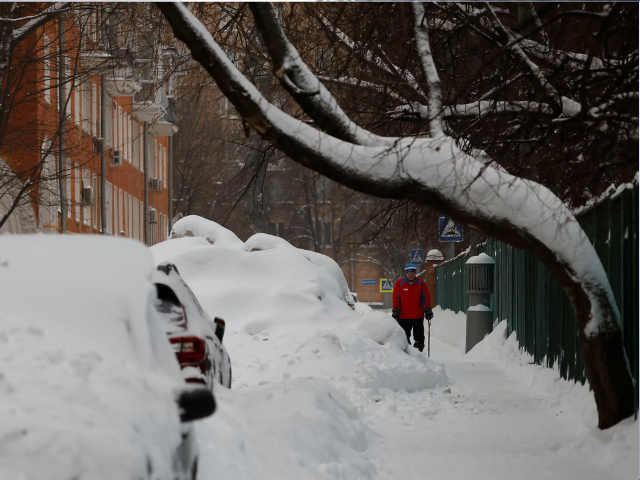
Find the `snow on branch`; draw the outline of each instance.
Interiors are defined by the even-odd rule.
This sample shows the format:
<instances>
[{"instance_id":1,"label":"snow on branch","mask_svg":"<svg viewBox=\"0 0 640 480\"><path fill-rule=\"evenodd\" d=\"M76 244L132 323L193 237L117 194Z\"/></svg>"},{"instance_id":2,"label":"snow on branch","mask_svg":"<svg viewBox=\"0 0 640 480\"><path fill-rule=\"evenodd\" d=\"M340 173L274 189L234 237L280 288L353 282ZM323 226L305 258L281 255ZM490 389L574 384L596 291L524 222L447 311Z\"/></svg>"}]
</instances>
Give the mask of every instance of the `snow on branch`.
<instances>
[{"instance_id":1,"label":"snow on branch","mask_svg":"<svg viewBox=\"0 0 640 480\"><path fill-rule=\"evenodd\" d=\"M348 117L340 107L333 96L310 70L300 56L298 52L285 35L274 6L270 3L251 3L250 7L256 21L256 25L259 31L273 63L273 70L283 86L322 129L339 138L361 145L390 145L395 140L380 137L360 127Z\"/></svg>"},{"instance_id":2,"label":"snow on branch","mask_svg":"<svg viewBox=\"0 0 640 480\"><path fill-rule=\"evenodd\" d=\"M559 113L564 113L573 116L580 112L581 108L579 103L566 97L561 97L557 90L547 79L542 72L539 66L532 62L519 45L518 41L513 32L504 26L489 3L485 1L485 5L488 16L495 30L502 34L501 37L506 38L505 47L510 53L528 69L538 88L552 103L552 108Z\"/></svg>"},{"instance_id":3,"label":"snow on branch","mask_svg":"<svg viewBox=\"0 0 640 480\"><path fill-rule=\"evenodd\" d=\"M422 3L418 2L413 2L412 8L414 19L414 32L416 47L424 74L429 88L428 97L428 109L431 134L434 138L445 134L443 132L442 115L442 96L439 76L436 68L431 49L429 39L428 29L425 19L425 12Z\"/></svg>"},{"instance_id":4,"label":"snow on branch","mask_svg":"<svg viewBox=\"0 0 640 480\"><path fill-rule=\"evenodd\" d=\"M375 83L357 79L352 77L340 77L336 78L324 76L318 76L318 78L324 82L365 88L375 90L379 92L384 93L399 101L409 102L406 98L384 86Z\"/></svg>"},{"instance_id":5,"label":"snow on branch","mask_svg":"<svg viewBox=\"0 0 640 480\"><path fill-rule=\"evenodd\" d=\"M66 2L61 2L50 6L39 14L33 17L26 23L23 26L16 29L11 33L8 44L13 45L17 44L25 38L38 27L52 19L53 17L69 10L70 3Z\"/></svg>"},{"instance_id":6,"label":"snow on branch","mask_svg":"<svg viewBox=\"0 0 640 480\"><path fill-rule=\"evenodd\" d=\"M359 43L354 42L336 26L332 24L324 17L321 18L322 22L329 31L353 53L362 50L366 50L364 56L364 60L368 63L394 76L398 76L406 81L409 87L420 97L424 97L424 93L417 81L409 71L403 71L394 64L385 56L386 63L378 56L373 53L370 49L364 47ZM381 46L376 44L376 49L384 54L384 50Z\"/></svg>"}]
</instances>

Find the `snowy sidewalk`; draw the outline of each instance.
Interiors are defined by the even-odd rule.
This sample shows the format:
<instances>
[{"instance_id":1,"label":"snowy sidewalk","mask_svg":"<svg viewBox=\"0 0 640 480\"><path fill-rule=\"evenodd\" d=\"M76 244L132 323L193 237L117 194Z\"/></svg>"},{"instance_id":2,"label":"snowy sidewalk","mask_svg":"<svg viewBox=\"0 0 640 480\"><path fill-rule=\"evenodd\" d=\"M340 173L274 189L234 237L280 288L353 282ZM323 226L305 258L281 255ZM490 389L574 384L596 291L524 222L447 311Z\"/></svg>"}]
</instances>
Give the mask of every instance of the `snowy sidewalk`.
<instances>
[{"instance_id":1,"label":"snowy sidewalk","mask_svg":"<svg viewBox=\"0 0 640 480\"><path fill-rule=\"evenodd\" d=\"M494 362L465 360L458 350L432 337L432 358L444 362L447 374L452 381L451 393L443 393L444 388L413 393L392 394L364 406L364 419L377 434L372 444L372 456L375 460L379 479L489 479L493 480L534 479L591 479L616 478L602 466L602 459L582 447L587 432L578 425L569 423L548 405L547 401L524 387L518 379L507 374L500 365Z\"/></svg>"},{"instance_id":2,"label":"snowy sidewalk","mask_svg":"<svg viewBox=\"0 0 640 480\"><path fill-rule=\"evenodd\" d=\"M506 323L502 323L467 355L460 353L465 336L465 315L434 308L431 360L407 344L404 332L388 314L372 311L360 315L346 306L347 284L339 266L326 256L294 248L281 238L258 233L244 243L221 226L200 219L187 229L209 238L187 236L158 244L152 250L156 262L173 261L209 315L227 319L225 342L233 364L233 389L217 388L218 411L212 417L195 424L200 447L200 480L436 480L593 479L622 480L638 478L638 424L631 419L605 432L598 431L595 403L587 387L560 379L558 372L532 364L529 356L520 351L514 335L505 339Z\"/></svg>"}]
</instances>

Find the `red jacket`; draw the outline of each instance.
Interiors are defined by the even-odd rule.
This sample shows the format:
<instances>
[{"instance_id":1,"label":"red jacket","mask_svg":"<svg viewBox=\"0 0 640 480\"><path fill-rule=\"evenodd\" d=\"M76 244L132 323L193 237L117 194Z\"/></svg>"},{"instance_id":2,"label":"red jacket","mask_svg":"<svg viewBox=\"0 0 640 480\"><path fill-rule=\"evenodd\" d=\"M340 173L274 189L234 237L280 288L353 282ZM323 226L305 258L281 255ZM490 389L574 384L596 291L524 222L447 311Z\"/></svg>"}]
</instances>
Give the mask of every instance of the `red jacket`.
<instances>
[{"instance_id":1,"label":"red jacket","mask_svg":"<svg viewBox=\"0 0 640 480\"><path fill-rule=\"evenodd\" d=\"M412 283L409 283L405 276L396 282L393 292L393 308L401 308L400 319L419 319L424 317L424 307L430 305L430 295L428 290L424 281L417 277Z\"/></svg>"}]
</instances>

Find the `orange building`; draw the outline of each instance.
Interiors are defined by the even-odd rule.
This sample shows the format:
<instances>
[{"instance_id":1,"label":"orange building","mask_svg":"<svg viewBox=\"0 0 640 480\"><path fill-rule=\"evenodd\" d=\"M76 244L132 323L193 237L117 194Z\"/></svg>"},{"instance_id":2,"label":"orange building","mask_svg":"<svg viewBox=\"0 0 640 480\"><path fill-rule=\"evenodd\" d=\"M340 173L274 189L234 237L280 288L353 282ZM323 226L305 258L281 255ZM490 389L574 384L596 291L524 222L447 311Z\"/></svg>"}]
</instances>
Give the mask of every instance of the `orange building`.
<instances>
[{"instance_id":1,"label":"orange building","mask_svg":"<svg viewBox=\"0 0 640 480\"><path fill-rule=\"evenodd\" d=\"M10 119L11 148L0 153L4 162L22 172L32 165L42 164L41 183L31 194L32 215L22 213L20 221L7 222L2 230L17 233L39 231L46 234L59 232L122 235L152 245L166 239L171 226L171 187L172 135L178 131L170 109L175 80L165 72L177 50L169 45L157 45L151 58L136 58L135 63L106 51L105 44L116 44L122 52L124 43L137 42L134 37L127 38L117 29L100 28L98 15L92 12L86 22L57 19L46 24L36 35L42 60L26 70L23 82L29 85L30 99L21 103ZM7 211L6 197L0 207ZM61 118L61 98L65 115ZM112 33L113 39L101 38Z\"/></svg>"}]
</instances>

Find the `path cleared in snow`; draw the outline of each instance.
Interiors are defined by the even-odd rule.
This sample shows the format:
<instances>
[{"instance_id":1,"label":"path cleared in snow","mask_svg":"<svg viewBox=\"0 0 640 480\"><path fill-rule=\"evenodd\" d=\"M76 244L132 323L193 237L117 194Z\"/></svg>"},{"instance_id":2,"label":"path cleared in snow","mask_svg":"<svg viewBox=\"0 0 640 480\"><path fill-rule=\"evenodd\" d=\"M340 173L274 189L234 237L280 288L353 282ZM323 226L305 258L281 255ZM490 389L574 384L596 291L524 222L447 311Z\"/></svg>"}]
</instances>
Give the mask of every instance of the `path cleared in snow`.
<instances>
[{"instance_id":1,"label":"path cleared in snow","mask_svg":"<svg viewBox=\"0 0 640 480\"><path fill-rule=\"evenodd\" d=\"M560 478L569 479L585 479L624 478L611 474L600 458L582 447L588 432L565 419L560 411L550 410L546 398L535 394L525 387L519 379L506 373L497 362L466 360L458 350L436 339L432 339L432 357L443 362L452 384L445 394L442 388L410 394L393 394L364 405L364 417L377 434L371 448L379 479L416 479L433 478L438 480L481 478L496 480Z\"/></svg>"},{"instance_id":2,"label":"path cleared in snow","mask_svg":"<svg viewBox=\"0 0 640 480\"><path fill-rule=\"evenodd\" d=\"M432 388L418 388L411 393L399 388L366 388L345 370L333 338L325 332L304 342L291 331L278 336L268 330L243 343L243 354L234 351L242 384L237 391L221 391L221 411L200 432L204 451L217 451L217 455L204 455L202 480L217 479L411 479L464 480L469 479L514 480L572 479L591 480L635 478L638 474L638 424L630 420L606 432L598 431L594 402L586 387L562 380L555 371L530 364L528 356L519 351L514 336L504 339L505 322L466 356L460 349L431 335L431 359L443 363L449 384ZM437 308L433 328L451 341L464 317ZM363 356L355 371L364 377L377 366L368 364L385 359ZM235 345L240 335L234 335L230 345ZM422 355L410 346L410 355ZM408 378L396 380L410 385ZM301 344L292 355L292 346ZM228 441L238 443L230 449Z\"/></svg>"}]
</instances>

